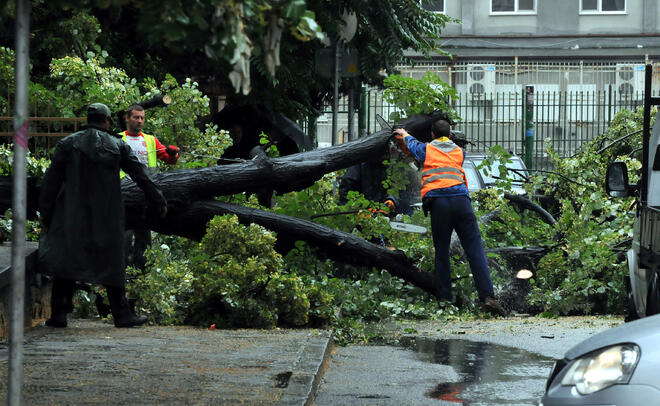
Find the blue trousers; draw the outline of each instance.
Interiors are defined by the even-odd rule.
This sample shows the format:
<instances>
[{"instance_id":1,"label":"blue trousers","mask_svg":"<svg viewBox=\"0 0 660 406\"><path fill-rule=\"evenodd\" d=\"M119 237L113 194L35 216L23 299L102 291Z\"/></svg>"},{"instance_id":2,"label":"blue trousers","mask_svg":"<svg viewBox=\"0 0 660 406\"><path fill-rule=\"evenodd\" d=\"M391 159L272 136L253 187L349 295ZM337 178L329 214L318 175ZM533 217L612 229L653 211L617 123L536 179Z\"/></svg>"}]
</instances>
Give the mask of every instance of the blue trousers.
<instances>
[{"instance_id":1,"label":"blue trousers","mask_svg":"<svg viewBox=\"0 0 660 406\"><path fill-rule=\"evenodd\" d=\"M447 197L432 197L430 208L433 239L435 250L435 271L434 280L436 287L436 295L438 299L452 301L450 260L449 253L449 247L453 229L457 233L468 260L476 287L480 299L490 296L494 296L493 287L479 228L469 197L464 195Z\"/></svg>"}]
</instances>

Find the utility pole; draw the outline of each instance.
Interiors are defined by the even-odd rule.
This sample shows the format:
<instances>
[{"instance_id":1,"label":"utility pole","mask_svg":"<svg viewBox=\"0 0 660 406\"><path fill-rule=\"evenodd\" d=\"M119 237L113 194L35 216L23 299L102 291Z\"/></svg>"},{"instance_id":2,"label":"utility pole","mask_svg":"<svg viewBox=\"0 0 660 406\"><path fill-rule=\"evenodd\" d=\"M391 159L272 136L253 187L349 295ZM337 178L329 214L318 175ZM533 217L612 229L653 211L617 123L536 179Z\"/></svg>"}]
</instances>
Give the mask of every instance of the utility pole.
<instances>
[{"instance_id":1,"label":"utility pole","mask_svg":"<svg viewBox=\"0 0 660 406\"><path fill-rule=\"evenodd\" d=\"M16 54L15 67L15 92L13 182L12 215L11 303L10 308L9 339L9 371L8 394L7 398L9 406L19 406L22 402L23 364L24 314L25 290L25 247L26 199L26 154L29 129L28 112L28 92L29 30L30 4L29 0L16 0L15 50Z\"/></svg>"},{"instance_id":2,"label":"utility pole","mask_svg":"<svg viewBox=\"0 0 660 406\"><path fill-rule=\"evenodd\" d=\"M525 126L524 149L525 152L524 159L527 168L532 169L534 168L534 142L535 138L534 119L534 86L528 86L525 87Z\"/></svg>"},{"instance_id":3,"label":"utility pole","mask_svg":"<svg viewBox=\"0 0 660 406\"><path fill-rule=\"evenodd\" d=\"M332 123L332 133L331 142L333 146L339 144L338 132L338 127L337 123L338 119L337 114L338 116L339 101L338 103L339 95L339 88L341 76L341 47L340 40L338 37L335 43L333 68L333 100Z\"/></svg>"}]
</instances>

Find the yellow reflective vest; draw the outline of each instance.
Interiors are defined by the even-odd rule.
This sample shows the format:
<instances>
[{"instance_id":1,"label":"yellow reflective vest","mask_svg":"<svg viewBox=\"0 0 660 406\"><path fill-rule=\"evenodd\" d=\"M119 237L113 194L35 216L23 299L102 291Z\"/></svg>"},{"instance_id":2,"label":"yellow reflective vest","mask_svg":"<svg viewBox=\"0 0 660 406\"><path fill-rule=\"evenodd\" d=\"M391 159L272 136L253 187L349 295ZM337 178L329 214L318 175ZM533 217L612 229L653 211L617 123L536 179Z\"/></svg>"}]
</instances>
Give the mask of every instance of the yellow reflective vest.
<instances>
[{"instance_id":1,"label":"yellow reflective vest","mask_svg":"<svg viewBox=\"0 0 660 406\"><path fill-rule=\"evenodd\" d=\"M152 168L157 166L157 160L156 141L154 136L142 132L143 139L144 138L147 149L148 167ZM124 131L119 133L122 137L122 141L126 142L127 138L127 133L128 132ZM122 171L120 171L120 179L127 175Z\"/></svg>"}]
</instances>

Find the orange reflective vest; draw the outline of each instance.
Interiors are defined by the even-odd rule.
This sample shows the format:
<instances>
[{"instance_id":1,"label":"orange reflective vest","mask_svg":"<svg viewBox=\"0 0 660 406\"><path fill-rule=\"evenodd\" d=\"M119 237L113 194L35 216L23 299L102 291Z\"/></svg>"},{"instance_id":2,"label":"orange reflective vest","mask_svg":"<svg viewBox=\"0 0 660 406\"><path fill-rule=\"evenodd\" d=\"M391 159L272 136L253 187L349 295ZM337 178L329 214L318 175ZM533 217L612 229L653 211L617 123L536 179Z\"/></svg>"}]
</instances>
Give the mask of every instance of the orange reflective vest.
<instances>
[{"instance_id":1,"label":"orange reflective vest","mask_svg":"<svg viewBox=\"0 0 660 406\"><path fill-rule=\"evenodd\" d=\"M462 167L464 156L463 150L451 141L441 141L436 139L427 144L426 149L426 155L422 172L422 184L421 193L422 199L426 193L432 190L446 188L462 184L467 185L467 179Z\"/></svg>"}]
</instances>

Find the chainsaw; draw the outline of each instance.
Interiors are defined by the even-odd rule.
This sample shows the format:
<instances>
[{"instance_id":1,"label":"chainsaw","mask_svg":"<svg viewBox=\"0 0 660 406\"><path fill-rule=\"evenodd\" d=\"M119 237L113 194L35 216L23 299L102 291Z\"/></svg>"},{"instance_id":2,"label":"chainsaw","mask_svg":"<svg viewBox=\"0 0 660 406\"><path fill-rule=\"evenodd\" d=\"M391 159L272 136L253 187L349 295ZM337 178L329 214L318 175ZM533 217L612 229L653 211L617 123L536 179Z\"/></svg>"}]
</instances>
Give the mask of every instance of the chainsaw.
<instances>
[{"instance_id":1,"label":"chainsaw","mask_svg":"<svg viewBox=\"0 0 660 406\"><path fill-rule=\"evenodd\" d=\"M387 221L392 229L399 231L414 233L419 234L426 234L428 230L426 227L412 224L395 221L386 216ZM343 211L317 214L310 216L310 219L340 215L356 214L360 214L367 213L367 216L370 216L378 214L384 214L384 215L388 214L381 210L371 209L364 210L360 209L354 209L356 210Z\"/></svg>"}]
</instances>

